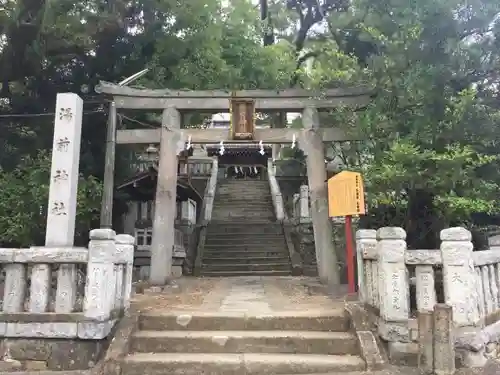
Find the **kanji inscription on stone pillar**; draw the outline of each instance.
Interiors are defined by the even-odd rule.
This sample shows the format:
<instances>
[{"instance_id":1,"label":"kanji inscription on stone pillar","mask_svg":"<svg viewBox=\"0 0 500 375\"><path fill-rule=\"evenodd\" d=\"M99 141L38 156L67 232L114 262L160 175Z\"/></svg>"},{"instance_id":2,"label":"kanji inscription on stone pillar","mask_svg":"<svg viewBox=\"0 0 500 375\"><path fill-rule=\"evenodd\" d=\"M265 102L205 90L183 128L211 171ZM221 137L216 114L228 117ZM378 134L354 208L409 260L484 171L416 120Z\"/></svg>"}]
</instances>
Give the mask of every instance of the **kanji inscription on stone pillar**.
<instances>
[{"instance_id":1,"label":"kanji inscription on stone pillar","mask_svg":"<svg viewBox=\"0 0 500 375\"><path fill-rule=\"evenodd\" d=\"M72 246L74 237L77 197L77 187L78 183L83 102L78 95L71 93L57 94L56 105L56 112L54 128L54 140L52 154L51 172L46 235L46 246Z\"/></svg>"},{"instance_id":2,"label":"kanji inscription on stone pillar","mask_svg":"<svg viewBox=\"0 0 500 375\"><path fill-rule=\"evenodd\" d=\"M57 95L56 104L56 111L54 127L54 140L52 152L50 187L47 213L46 246L73 246L74 240L77 199L82 122L83 106L83 101L78 95L71 93L62 93ZM61 264L58 273L58 287L56 296L55 311L63 313L73 311L76 293L75 287L76 283L76 266Z\"/></svg>"}]
</instances>

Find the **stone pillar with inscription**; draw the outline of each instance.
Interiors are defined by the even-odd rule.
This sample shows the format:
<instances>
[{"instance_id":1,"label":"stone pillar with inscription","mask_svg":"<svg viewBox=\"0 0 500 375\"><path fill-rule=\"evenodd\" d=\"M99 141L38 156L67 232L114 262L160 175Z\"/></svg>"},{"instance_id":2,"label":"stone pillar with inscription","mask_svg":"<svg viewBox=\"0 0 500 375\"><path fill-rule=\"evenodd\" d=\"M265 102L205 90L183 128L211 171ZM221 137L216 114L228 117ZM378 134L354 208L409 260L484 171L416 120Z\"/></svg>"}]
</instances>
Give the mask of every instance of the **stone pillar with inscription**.
<instances>
[{"instance_id":1,"label":"stone pillar with inscription","mask_svg":"<svg viewBox=\"0 0 500 375\"><path fill-rule=\"evenodd\" d=\"M456 327L471 327L477 325L480 319L477 309L478 304L474 268L472 236L470 232L464 228L459 227L443 229L440 234L441 242L440 248L443 264L443 282L444 286L445 302L453 308L453 319Z\"/></svg>"},{"instance_id":2,"label":"stone pillar with inscription","mask_svg":"<svg viewBox=\"0 0 500 375\"><path fill-rule=\"evenodd\" d=\"M356 249L357 253L356 256L357 264L358 286L358 293L359 297L362 302L374 304L368 299L368 295L366 282L365 277L365 270L363 256L364 251L374 251L377 245L376 234L376 230L367 229L363 229L356 232Z\"/></svg>"},{"instance_id":3,"label":"stone pillar with inscription","mask_svg":"<svg viewBox=\"0 0 500 375\"><path fill-rule=\"evenodd\" d=\"M80 153L83 105L83 101L78 95L71 93L62 93L57 95L51 170L45 246L51 247L60 246L69 247L73 246L74 240ZM76 269L74 265L65 265L61 264L58 273L58 284L55 307L55 312L62 313L72 312L74 307L76 294ZM45 270L36 270L36 276L31 278L40 281L51 276L49 266L37 265L38 268L48 267Z\"/></svg>"},{"instance_id":4,"label":"stone pillar with inscription","mask_svg":"<svg viewBox=\"0 0 500 375\"><path fill-rule=\"evenodd\" d=\"M379 286L380 296L380 314L381 320L379 326L379 334L388 341L400 341L404 342L409 340L409 336L407 322L409 318L409 286L405 262L406 240L406 233L402 228L396 227L384 227L377 230L377 251L379 255L379 278L380 282Z\"/></svg>"}]
</instances>

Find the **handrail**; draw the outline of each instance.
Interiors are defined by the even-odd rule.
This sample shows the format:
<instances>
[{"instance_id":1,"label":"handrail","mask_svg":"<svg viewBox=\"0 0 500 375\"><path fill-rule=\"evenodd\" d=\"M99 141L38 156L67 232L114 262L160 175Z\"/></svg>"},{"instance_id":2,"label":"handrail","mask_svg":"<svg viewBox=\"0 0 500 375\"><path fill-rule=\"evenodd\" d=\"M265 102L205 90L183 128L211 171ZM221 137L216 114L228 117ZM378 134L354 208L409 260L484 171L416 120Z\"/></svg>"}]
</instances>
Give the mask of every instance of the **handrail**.
<instances>
[{"instance_id":1,"label":"handrail","mask_svg":"<svg viewBox=\"0 0 500 375\"><path fill-rule=\"evenodd\" d=\"M206 231L208 222L210 222L212 214L213 203L216 191L218 168L218 160L213 158L212 165L212 169L210 178L207 183L205 190L199 226L198 242L197 246L193 272L194 276L199 276L201 269L201 264L203 256L203 252L205 245Z\"/></svg>"},{"instance_id":2,"label":"handrail","mask_svg":"<svg viewBox=\"0 0 500 375\"><path fill-rule=\"evenodd\" d=\"M274 173L273 163L270 158L268 161L268 166L267 171L269 184L271 192L272 200L275 212L276 217L278 222L283 222L285 218L284 210L283 199L279 186Z\"/></svg>"},{"instance_id":3,"label":"handrail","mask_svg":"<svg viewBox=\"0 0 500 375\"><path fill-rule=\"evenodd\" d=\"M212 163L212 169L210 178L208 182L207 181L207 186L204 199L204 213L203 217L205 221L210 221L212 214L213 203L215 195L217 182L218 166L218 160L214 159Z\"/></svg>"}]
</instances>

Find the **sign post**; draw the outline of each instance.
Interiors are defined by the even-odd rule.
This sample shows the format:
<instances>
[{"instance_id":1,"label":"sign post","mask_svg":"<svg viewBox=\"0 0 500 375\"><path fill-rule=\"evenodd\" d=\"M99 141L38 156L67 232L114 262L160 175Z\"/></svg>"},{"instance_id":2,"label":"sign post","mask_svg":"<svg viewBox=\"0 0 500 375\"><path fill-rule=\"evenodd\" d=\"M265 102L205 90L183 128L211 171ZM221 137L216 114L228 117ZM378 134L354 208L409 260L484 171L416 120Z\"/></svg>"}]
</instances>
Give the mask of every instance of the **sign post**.
<instances>
[{"instance_id":1,"label":"sign post","mask_svg":"<svg viewBox=\"0 0 500 375\"><path fill-rule=\"evenodd\" d=\"M354 249L352 227L352 216L365 214L364 190L362 177L360 173L347 171L342 171L328 180L328 190L329 212L329 217L345 217L346 254L347 272L349 293L355 293L354 254Z\"/></svg>"}]
</instances>

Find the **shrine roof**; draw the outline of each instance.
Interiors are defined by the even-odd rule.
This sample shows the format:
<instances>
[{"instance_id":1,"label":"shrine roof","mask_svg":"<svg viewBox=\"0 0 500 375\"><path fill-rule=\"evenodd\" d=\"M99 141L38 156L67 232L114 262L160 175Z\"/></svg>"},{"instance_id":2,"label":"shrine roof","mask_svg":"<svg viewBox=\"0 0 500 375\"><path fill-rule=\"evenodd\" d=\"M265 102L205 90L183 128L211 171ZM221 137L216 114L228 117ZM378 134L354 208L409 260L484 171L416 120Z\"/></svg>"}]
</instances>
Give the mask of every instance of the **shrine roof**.
<instances>
[{"instance_id":1,"label":"shrine roof","mask_svg":"<svg viewBox=\"0 0 500 375\"><path fill-rule=\"evenodd\" d=\"M114 189L118 191L123 191L132 196L138 196L147 195L144 190L148 190L150 192L154 192L156 188L156 181L158 173L156 166L151 166L145 171L140 172L124 181ZM184 200L188 198L194 199L198 201L201 198L196 190L190 184L178 179L177 182L177 198Z\"/></svg>"}]
</instances>

